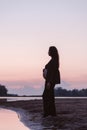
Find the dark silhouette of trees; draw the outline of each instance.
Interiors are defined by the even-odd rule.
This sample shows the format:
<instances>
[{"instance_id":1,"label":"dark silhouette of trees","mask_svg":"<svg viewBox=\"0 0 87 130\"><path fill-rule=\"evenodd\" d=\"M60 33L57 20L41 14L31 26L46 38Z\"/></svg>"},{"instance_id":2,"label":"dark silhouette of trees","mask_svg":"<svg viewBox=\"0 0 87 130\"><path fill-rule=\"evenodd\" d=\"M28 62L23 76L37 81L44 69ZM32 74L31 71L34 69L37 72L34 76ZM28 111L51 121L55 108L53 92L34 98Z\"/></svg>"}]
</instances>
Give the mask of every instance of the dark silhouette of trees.
<instances>
[{"instance_id":1,"label":"dark silhouette of trees","mask_svg":"<svg viewBox=\"0 0 87 130\"><path fill-rule=\"evenodd\" d=\"M5 86L0 84L0 96L7 96L7 90Z\"/></svg>"},{"instance_id":2,"label":"dark silhouette of trees","mask_svg":"<svg viewBox=\"0 0 87 130\"><path fill-rule=\"evenodd\" d=\"M79 90L78 89L68 90L61 88L63 87L57 87L59 88L55 88L55 96L62 97L87 97L87 89L83 89Z\"/></svg>"}]
</instances>

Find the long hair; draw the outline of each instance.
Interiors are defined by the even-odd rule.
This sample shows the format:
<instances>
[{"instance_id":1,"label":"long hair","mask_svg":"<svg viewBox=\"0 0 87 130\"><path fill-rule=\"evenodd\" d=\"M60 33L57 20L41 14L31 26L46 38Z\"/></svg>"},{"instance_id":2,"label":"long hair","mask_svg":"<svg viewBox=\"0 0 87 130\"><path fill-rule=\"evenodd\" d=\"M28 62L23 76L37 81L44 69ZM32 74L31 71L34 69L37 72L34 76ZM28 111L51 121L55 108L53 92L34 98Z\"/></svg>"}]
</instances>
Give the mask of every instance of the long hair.
<instances>
[{"instance_id":1,"label":"long hair","mask_svg":"<svg viewBox=\"0 0 87 130\"><path fill-rule=\"evenodd\" d=\"M58 68L59 66L59 54L57 48L54 46L50 46L49 49L49 54L52 58L53 59L57 62Z\"/></svg>"}]
</instances>

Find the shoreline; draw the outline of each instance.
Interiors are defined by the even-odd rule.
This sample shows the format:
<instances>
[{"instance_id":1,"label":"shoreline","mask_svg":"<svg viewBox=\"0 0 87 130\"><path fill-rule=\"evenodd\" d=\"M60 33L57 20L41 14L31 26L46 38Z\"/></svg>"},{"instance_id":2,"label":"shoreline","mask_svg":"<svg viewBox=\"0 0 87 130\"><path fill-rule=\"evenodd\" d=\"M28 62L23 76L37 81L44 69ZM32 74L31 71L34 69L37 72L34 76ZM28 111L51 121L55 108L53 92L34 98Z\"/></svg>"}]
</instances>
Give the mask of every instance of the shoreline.
<instances>
[{"instance_id":1,"label":"shoreline","mask_svg":"<svg viewBox=\"0 0 87 130\"><path fill-rule=\"evenodd\" d=\"M16 112L20 121L21 122L28 128L30 129L28 130L35 130L37 127L37 130L42 130L43 129L40 123L41 123L41 122L38 124L34 122L35 115L31 114L28 112L26 112L28 111L20 108L7 107L5 106L0 106L0 109L5 109L10 110Z\"/></svg>"},{"instance_id":2,"label":"shoreline","mask_svg":"<svg viewBox=\"0 0 87 130\"><path fill-rule=\"evenodd\" d=\"M21 122L31 130L54 130L52 129L57 130L87 130L87 99L56 99L55 101L57 113L57 117L53 117L49 116L47 118L43 118L42 113L43 115L43 107L42 100L38 100L20 101L16 101L8 102L0 104L0 107L7 109L9 109L17 112L18 115Z\"/></svg>"},{"instance_id":3,"label":"shoreline","mask_svg":"<svg viewBox=\"0 0 87 130\"><path fill-rule=\"evenodd\" d=\"M4 109L9 110L16 112L19 120L21 122L28 128L28 122L25 122L27 121L26 117L28 117L26 115L26 111L20 108L16 108L10 107L0 106L0 109ZM26 120L25 120L25 119L26 119Z\"/></svg>"},{"instance_id":4,"label":"shoreline","mask_svg":"<svg viewBox=\"0 0 87 130\"><path fill-rule=\"evenodd\" d=\"M41 117L42 119L41 113L39 116L39 113L37 117L37 114L33 111L35 110L31 109L32 112L29 111L28 108L25 107L28 105L25 105L26 103L31 102L33 101L34 104L34 101L35 100L31 100L27 101L26 100L22 101L17 101L3 102L0 104L0 108L5 109L12 110L10 111L15 111L17 114L20 121L28 128L30 129L28 130L36 130L37 127L37 130L42 130L43 129L41 123ZM38 122L34 120L38 120L37 119L40 121L37 123ZM21 106L20 104L21 102Z\"/></svg>"}]
</instances>

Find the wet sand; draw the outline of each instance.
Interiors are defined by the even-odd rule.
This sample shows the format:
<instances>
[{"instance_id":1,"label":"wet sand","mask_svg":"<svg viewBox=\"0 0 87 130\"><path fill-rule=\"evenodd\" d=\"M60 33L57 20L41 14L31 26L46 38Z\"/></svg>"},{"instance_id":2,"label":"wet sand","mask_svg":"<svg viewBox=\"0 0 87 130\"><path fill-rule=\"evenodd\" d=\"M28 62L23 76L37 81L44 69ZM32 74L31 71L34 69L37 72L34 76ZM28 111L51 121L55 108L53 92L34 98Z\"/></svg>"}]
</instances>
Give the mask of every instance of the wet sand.
<instances>
[{"instance_id":1,"label":"wet sand","mask_svg":"<svg viewBox=\"0 0 87 130\"><path fill-rule=\"evenodd\" d=\"M57 115L57 117L53 117L49 116L45 118L43 118L43 105L42 100L38 100L20 101L16 101L0 103L0 105L5 107L6 108L12 109L19 113L20 117L20 120L27 126L32 130L87 130L87 99L57 99L55 100Z\"/></svg>"}]
</instances>

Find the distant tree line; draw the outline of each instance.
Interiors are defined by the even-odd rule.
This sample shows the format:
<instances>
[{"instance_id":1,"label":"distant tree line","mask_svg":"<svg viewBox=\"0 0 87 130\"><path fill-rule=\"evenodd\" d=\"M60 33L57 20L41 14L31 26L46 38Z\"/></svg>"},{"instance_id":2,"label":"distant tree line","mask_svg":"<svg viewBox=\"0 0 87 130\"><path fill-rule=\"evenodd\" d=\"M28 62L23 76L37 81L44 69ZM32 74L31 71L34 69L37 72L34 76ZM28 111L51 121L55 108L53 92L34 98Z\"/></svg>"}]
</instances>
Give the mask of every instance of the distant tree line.
<instances>
[{"instance_id":1,"label":"distant tree line","mask_svg":"<svg viewBox=\"0 0 87 130\"><path fill-rule=\"evenodd\" d=\"M87 97L87 89L83 89L79 90L78 89L68 90L61 88L63 87L57 87L59 88L55 88L55 96L62 97Z\"/></svg>"},{"instance_id":2,"label":"distant tree line","mask_svg":"<svg viewBox=\"0 0 87 130\"><path fill-rule=\"evenodd\" d=\"M0 84L0 96L7 96L7 91L8 91L5 86Z\"/></svg>"},{"instance_id":3,"label":"distant tree line","mask_svg":"<svg viewBox=\"0 0 87 130\"><path fill-rule=\"evenodd\" d=\"M6 93L8 92L7 88L3 85L0 84L0 96L11 96L9 97L19 96L16 94L10 94Z\"/></svg>"}]
</instances>

